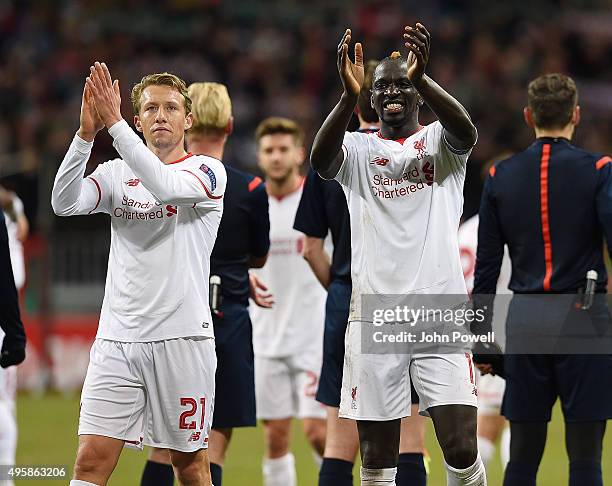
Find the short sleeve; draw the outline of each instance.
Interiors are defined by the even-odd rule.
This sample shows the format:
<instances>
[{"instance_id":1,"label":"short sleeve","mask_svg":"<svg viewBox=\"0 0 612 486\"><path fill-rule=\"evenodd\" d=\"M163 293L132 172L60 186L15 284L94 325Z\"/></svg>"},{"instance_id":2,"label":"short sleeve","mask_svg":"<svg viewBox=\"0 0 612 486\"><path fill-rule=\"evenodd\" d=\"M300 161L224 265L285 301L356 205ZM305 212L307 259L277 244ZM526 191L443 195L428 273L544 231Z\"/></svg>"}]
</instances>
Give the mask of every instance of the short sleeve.
<instances>
[{"instance_id":1,"label":"short sleeve","mask_svg":"<svg viewBox=\"0 0 612 486\"><path fill-rule=\"evenodd\" d=\"M22 200L16 195L15 195L12 202L13 204L13 210L16 216L19 216L24 215L24 206Z\"/></svg>"},{"instance_id":2,"label":"short sleeve","mask_svg":"<svg viewBox=\"0 0 612 486\"><path fill-rule=\"evenodd\" d=\"M250 239L249 244L250 254L255 257L262 257L268 254L270 245L270 240L269 235L270 231L269 210L269 204L268 195L264 184L259 177L254 177L249 184L249 206L249 231Z\"/></svg>"},{"instance_id":3,"label":"short sleeve","mask_svg":"<svg viewBox=\"0 0 612 486\"><path fill-rule=\"evenodd\" d=\"M326 214L323 188L323 184L332 182L325 181L320 178L313 169L309 173L305 183L293 226L297 230L309 236L319 238L325 238L328 231L328 224Z\"/></svg>"},{"instance_id":4,"label":"short sleeve","mask_svg":"<svg viewBox=\"0 0 612 486\"><path fill-rule=\"evenodd\" d=\"M450 173L459 174L465 174L465 170L466 164L472 149L464 150L458 150L452 147L446 138L445 129L439 121L436 121L429 126L427 144L429 145L432 155L435 155L436 165L439 173L444 175L444 177Z\"/></svg>"},{"instance_id":5,"label":"short sleeve","mask_svg":"<svg viewBox=\"0 0 612 486\"><path fill-rule=\"evenodd\" d=\"M356 172L362 158L367 158L367 147L363 142L363 138L367 135L360 133L346 132L344 137L342 146L343 156L343 161L339 171L335 178L341 185L351 188L355 185Z\"/></svg>"},{"instance_id":6,"label":"short sleeve","mask_svg":"<svg viewBox=\"0 0 612 486\"><path fill-rule=\"evenodd\" d=\"M602 231L606 239L609 255L612 256L612 157L606 156L598 160L596 164L596 168L598 175L598 180L596 192L596 208L598 217Z\"/></svg>"}]
</instances>

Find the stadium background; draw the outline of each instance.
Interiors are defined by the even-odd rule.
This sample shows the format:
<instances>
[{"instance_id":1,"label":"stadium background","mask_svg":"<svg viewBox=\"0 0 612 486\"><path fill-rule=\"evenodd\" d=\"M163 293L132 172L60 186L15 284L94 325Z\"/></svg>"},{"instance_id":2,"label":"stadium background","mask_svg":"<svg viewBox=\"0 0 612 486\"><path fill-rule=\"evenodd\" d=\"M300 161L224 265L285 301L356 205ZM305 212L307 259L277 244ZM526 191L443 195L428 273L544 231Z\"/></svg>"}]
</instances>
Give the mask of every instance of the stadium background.
<instances>
[{"instance_id":1,"label":"stadium background","mask_svg":"<svg viewBox=\"0 0 612 486\"><path fill-rule=\"evenodd\" d=\"M30 339L27 360L19 369L21 391L18 401L20 432L18 462L71 464L75 453L78 398L103 292L108 248L108 222L105 216L57 219L50 209L50 191L55 172L76 129L83 82L92 60L105 60L121 83L124 116L131 121L129 89L144 74L169 70L189 82L207 80L226 83L234 104L235 132L230 139L226 162L256 172L253 132L258 121L271 114L296 118L306 130L308 144L341 91L334 54L341 34L347 26L364 45L366 59L381 58L401 47L402 26L420 20L432 34L431 60L427 72L465 104L479 129L479 141L468 164L464 218L476 213L480 195L482 167L503 152L518 150L530 143L532 135L521 119L527 81L543 72L560 71L572 75L579 85L583 119L575 138L576 144L605 153L612 153L612 9L610 0L504 2L437 0L425 2L312 0L308 2L261 0L88 1L0 0L0 184L16 191L24 201L33 230L26 244L28 280L22 296L24 318ZM231 448L224 485L259 484L262 443L261 430L238 432ZM563 484L567 475L562 426L557 412L540 476L542 486ZM127 452L111 484L135 484L145 455ZM301 484L315 484L315 472L308 450L299 439L296 448ZM88 169L115 156L109 136L99 134ZM429 447L433 457L431 485L444 484L439 452L430 433ZM604 462L604 475L612 482L612 440L608 432ZM430 121L430 114L424 110L422 121Z\"/></svg>"}]
</instances>

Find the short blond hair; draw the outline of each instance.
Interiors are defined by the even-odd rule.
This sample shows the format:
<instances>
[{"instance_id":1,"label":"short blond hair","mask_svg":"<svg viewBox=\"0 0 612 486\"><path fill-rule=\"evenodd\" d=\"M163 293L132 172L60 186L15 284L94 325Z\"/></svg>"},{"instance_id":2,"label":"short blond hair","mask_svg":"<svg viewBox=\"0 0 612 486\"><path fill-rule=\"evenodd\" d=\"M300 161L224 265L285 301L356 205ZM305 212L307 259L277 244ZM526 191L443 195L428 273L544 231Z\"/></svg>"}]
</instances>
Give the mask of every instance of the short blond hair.
<instances>
[{"instance_id":1,"label":"short blond hair","mask_svg":"<svg viewBox=\"0 0 612 486\"><path fill-rule=\"evenodd\" d=\"M181 78L171 73L164 72L144 76L139 83L138 83L132 88L131 97L134 112L135 116L140 114L142 92L148 87L154 85L168 86L177 90L184 97L184 105L186 114L190 114L192 103L189 96L186 84Z\"/></svg>"},{"instance_id":2,"label":"short blond hair","mask_svg":"<svg viewBox=\"0 0 612 486\"><path fill-rule=\"evenodd\" d=\"M192 101L192 111L194 118L191 132L205 133L212 132L216 133L225 132L232 117L232 106L230 97L226 86L220 83L208 82L192 83L188 89L188 94Z\"/></svg>"},{"instance_id":3,"label":"short blond hair","mask_svg":"<svg viewBox=\"0 0 612 486\"><path fill-rule=\"evenodd\" d=\"M277 117L270 117L263 120L258 126L255 133L256 142L259 145L261 138L267 135L278 134L288 134L292 136L296 146L303 146L304 138L304 132L295 121L287 118Z\"/></svg>"}]
</instances>

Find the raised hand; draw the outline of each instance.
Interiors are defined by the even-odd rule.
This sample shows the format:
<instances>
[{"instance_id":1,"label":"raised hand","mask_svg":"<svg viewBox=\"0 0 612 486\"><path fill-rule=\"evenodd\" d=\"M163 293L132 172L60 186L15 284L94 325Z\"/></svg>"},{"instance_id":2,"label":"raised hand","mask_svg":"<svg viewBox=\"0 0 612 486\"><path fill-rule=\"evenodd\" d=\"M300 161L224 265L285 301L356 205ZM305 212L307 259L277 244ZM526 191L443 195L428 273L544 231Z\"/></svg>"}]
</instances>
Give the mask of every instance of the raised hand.
<instances>
[{"instance_id":1,"label":"raised hand","mask_svg":"<svg viewBox=\"0 0 612 486\"><path fill-rule=\"evenodd\" d=\"M80 126L78 135L83 139L90 142L94 139L96 134L105 126L98 114L95 105L90 89L86 83L83 91L80 118Z\"/></svg>"},{"instance_id":2,"label":"raised hand","mask_svg":"<svg viewBox=\"0 0 612 486\"><path fill-rule=\"evenodd\" d=\"M109 71L105 63L96 62L90 68L90 75L86 78L86 83L91 93L98 114L106 127L109 128L122 119L121 112L121 99L118 79L113 82Z\"/></svg>"},{"instance_id":3,"label":"raised hand","mask_svg":"<svg viewBox=\"0 0 612 486\"><path fill-rule=\"evenodd\" d=\"M361 43L356 43L354 48L355 56L355 62L351 61L348 55L348 51L351 38L351 30L347 28L338 47L337 56L337 65L344 89L345 93L355 96L358 96L364 81L363 51Z\"/></svg>"},{"instance_id":4,"label":"raised hand","mask_svg":"<svg viewBox=\"0 0 612 486\"><path fill-rule=\"evenodd\" d=\"M429 59L430 41L430 35L426 28L421 23L417 23L415 27L410 26L406 26L404 35L405 45L409 51L407 62L408 67L407 71L407 75L410 81L414 84L418 83L423 77Z\"/></svg>"}]
</instances>

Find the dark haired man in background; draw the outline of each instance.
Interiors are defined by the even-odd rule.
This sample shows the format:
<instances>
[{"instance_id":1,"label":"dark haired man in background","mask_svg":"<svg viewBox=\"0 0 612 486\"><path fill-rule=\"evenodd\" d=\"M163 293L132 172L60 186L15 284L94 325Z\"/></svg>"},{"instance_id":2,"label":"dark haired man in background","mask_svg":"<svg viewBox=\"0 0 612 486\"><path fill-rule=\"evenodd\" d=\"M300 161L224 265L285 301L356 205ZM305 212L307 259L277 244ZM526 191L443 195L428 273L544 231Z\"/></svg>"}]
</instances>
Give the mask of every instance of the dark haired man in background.
<instances>
[{"instance_id":1,"label":"dark haired man in background","mask_svg":"<svg viewBox=\"0 0 612 486\"><path fill-rule=\"evenodd\" d=\"M532 81L528 88L528 105L524 110L525 121L534 129L536 140L527 149L493 166L486 180L481 203L474 294L494 294L506 243L513 267L509 287L515 294L508 314L507 334L523 331L546 333L562 311L561 320L576 325L579 310L560 310L561 298L551 301L540 298L534 303L533 294L573 294L584 290L587 271L597 271L594 301L588 315L610 331L612 327L605 296L607 277L602 248L604 236L610 253L612 241L612 158L578 148L570 142L580 118L576 85L572 79L562 74L547 74ZM560 397L566 424L566 445L570 463L570 485L602 486L601 459L606 420L612 418L612 348L608 354L579 355L557 354L510 354L503 357L503 371L507 380L502 412L511 422L510 460L505 473L504 486L535 486L537 471L543 454L553 403ZM477 365L484 372L499 372L494 362ZM524 352L522 347L509 352Z\"/></svg>"}]
</instances>

